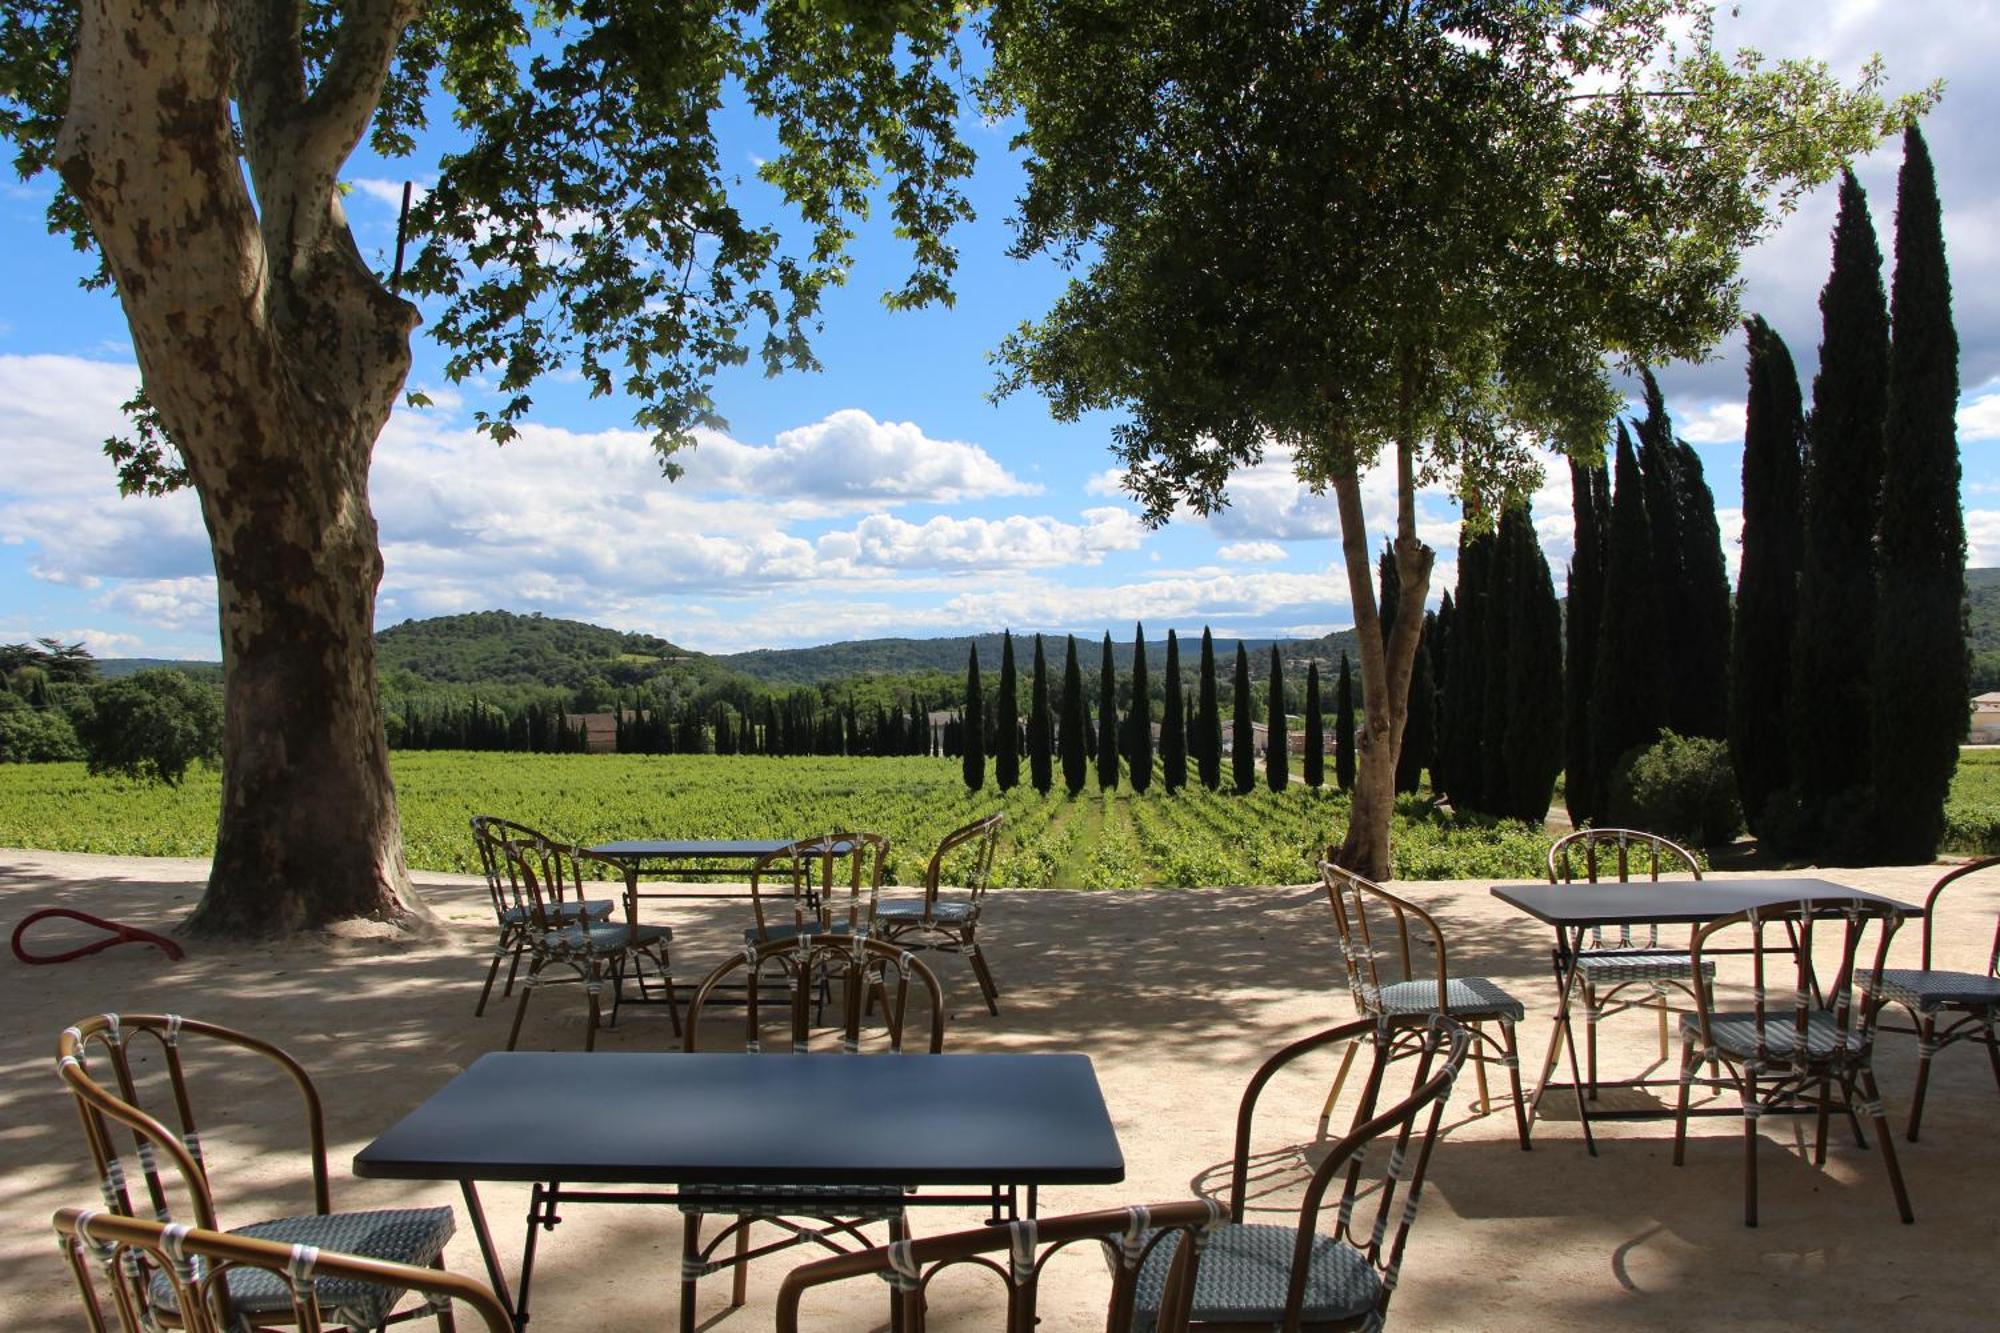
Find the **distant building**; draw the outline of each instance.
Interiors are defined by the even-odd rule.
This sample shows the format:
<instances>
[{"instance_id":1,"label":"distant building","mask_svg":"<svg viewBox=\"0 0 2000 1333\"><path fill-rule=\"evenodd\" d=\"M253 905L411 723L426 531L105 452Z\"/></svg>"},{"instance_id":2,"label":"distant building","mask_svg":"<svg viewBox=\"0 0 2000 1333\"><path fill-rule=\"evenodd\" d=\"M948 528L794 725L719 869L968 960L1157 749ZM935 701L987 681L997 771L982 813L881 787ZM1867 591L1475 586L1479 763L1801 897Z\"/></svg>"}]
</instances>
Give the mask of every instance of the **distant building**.
<instances>
[{"instance_id":1,"label":"distant building","mask_svg":"<svg viewBox=\"0 0 2000 1333\"><path fill-rule=\"evenodd\" d=\"M616 751L617 725L616 714L608 712L572 714L567 719L572 728L583 728L586 753L610 753Z\"/></svg>"},{"instance_id":2,"label":"distant building","mask_svg":"<svg viewBox=\"0 0 2000 1333\"><path fill-rule=\"evenodd\" d=\"M2000 692L1987 692L1971 699L1971 715L1968 741L1975 744L2000 744Z\"/></svg>"}]
</instances>

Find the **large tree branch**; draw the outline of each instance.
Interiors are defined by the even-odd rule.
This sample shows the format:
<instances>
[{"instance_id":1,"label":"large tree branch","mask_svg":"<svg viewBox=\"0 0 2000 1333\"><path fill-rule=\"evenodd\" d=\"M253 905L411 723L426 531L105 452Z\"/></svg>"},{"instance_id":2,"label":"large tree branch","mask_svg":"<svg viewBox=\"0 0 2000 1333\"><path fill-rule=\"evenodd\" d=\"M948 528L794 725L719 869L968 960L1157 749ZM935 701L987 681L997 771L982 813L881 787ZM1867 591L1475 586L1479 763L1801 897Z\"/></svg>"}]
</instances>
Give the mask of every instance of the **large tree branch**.
<instances>
[{"instance_id":1,"label":"large tree branch","mask_svg":"<svg viewBox=\"0 0 2000 1333\"><path fill-rule=\"evenodd\" d=\"M316 170L324 169L330 177L338 171L359 144L374 115L402 32L421 9L421 0L346 0L332 60L304 106L305 140L301 147Z\"/></svg>"}]
</instances>

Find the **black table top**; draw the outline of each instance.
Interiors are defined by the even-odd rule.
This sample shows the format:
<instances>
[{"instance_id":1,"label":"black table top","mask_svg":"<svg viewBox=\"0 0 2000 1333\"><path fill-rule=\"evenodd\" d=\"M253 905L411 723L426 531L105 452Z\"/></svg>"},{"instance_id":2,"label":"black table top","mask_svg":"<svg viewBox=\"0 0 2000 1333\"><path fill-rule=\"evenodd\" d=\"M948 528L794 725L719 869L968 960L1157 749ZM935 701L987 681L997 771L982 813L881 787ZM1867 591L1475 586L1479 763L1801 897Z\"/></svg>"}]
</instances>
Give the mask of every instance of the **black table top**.
<instances>
[{"instance_id":1,"label":"black table top","mask_svg":"<svg viewBox=\"0 0 2000 1333\"><path fill-rule=\"evenodd\" d=\"M1717 920L1749 909L1810 898L1858 898L1887 905L1906 916L1921 916L1920 907L1820 879L1799 877L1750 878L1553 884L1503 885L1491 888L1492 895L1547 923L1560 927L1644 924L1698 924Z\"/></svg>"},{"instance_id":2,"label":"black table top","mask_svg":"<svg viewBox=\"0 0 2000 1333\"><path fill-rule=\"evenodd\" d=\"M354 1157L357 1176L414 1179L666 1183L978 1185L1116 1183L1124 1179L1124 1161L1088 1056L1022 1053L863 1055L518 1052L486 1054Z\"/></svg>"},{"instance_id":3,"label":"black table top","mask_svg":"<svg viewBox=\"0 0 2000 1333\"><path fill-rule=\"evenodd\" d=\"M792 844L789 840L725 840L627 840L610 842L587 848L593 853L610 858L636 860L655 859L754 859L781 851Z\"/></svg>"}]
</instances>

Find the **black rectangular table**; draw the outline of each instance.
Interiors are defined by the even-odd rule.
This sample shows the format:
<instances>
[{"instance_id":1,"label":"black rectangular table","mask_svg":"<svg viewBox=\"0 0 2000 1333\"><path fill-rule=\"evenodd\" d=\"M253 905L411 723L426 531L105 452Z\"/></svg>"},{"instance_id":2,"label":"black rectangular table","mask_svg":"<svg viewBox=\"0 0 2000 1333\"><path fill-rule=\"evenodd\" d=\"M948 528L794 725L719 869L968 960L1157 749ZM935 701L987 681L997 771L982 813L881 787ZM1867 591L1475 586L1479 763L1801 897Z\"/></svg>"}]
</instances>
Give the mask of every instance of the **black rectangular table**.
<instances>
[{"instance_id":1,"label":"black rectangular table","mask_svg":"<svg viewBox=\"0 0 2000 1333\"><path fill-rule=\"evenodd\" d=\"M1011 1207L1015 1189L1042 1185L1118 1183L1124 1176L1124 1161L1091 1062L1082 1054L853 1055L558 1053L509 1052L484 1055L355 1156L352 1169L360 1177L459 1181L491 1284L525 1327L537 1229L553 1229L559 1204L580 1202L677 1203L673 1190L577 1190L575 1184L875 1184L976 1187L980 1193L912 1194L910 1204ZM476 1188L478 1180L532 1183L517 1302L511 1302ZM736 1200L704 1192L703 1206L725 1213Z\"/></svg>"},{"instance_id":2,"label":"black rectangular table","mask_svg":"<svg viewBox=\"0 0 2000 1333\"><path fill-rule=\"evenodd\" d=\"M638 922L640 899L719 899L746 898L741 892L722 892L676 886L670 890L642 892L640 874L650 866L656 873L684 875L700 880L743 877L763 858L792 846L792 840L718 839L640 839L608 842L587 848L589 852L618 863L624 872L627 920ZM616 979L619 1004L677 1004L670 978L657 994L643 971L635 971L639 994L627 997L622 972Z\"/></svg>"},{"instance_id":3,"label":"black rectangular table","mask_svg":"<svg viewBox=\"0 0 2000 1333\"><path fill-rule=\"evenodd\" d=\"M1572 1001L1584 932L1594 928L1665 924L1704 925L1748 910L1814 898L1857 898L1880 904L1905 916L1922 916L1920 907L1820 879L1805 877L1748 877L1731 879L1504 885L1491 888L1493 896L1553 927L1557 938L1553 958L1560 995L1554 1029L1530 1103L1528 1119L1531 1128L1545 1092L1562 1085L1550 1083L1561 1046L1567 1044L1577 1111L1589 1152L1596 1153L1591 1117L1628 1119L1656 1117L1665 1113L1656 1109L1594 1110L1587 1105L1571 1027ZM1598 1086L1619 1087L1678 1086L1678 1080L1643 1078L1599 1081ZM1706 1108L1695 1108L1693 1113L1729 1113Z\"/></svg>"}]
</instances>

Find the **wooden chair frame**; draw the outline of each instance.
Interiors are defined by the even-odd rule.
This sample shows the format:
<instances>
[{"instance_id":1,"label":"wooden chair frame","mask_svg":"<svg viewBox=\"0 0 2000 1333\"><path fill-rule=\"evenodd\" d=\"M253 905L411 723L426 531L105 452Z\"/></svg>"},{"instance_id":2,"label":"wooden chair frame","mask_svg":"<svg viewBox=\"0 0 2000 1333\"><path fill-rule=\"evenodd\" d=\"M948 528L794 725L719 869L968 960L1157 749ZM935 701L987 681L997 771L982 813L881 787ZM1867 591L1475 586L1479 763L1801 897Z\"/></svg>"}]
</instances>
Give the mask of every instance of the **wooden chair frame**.
<instances>
[{"instance_id":1,"label":"wooden chair frame","mask_svg":"<svg viewBox=\"0 0 2000 1333\"><path fill-rule=\"evenodd\" d=\"M452 1301L470 1307L488 1333L513 1333L514 1323L490 1289L475 1280L437 1269L423 1268L88 1209L64 1208L52 1217L60 1247L76 1282L91 1333L151 1333L161 1326L157 1311L135 1301L128 1273L164 1273L174 1294L174 1325L186 1333L236 1333L242 1325L229 1303L225 1274L236 1268L260 1268L283 1277L293 1296L289 1322L305 1333L320 1333L326 1326L314 1292L319 1278L346 1278L421 1293L437 1312L442 1328L453 1330ZM107 1278L118 1320L116 1329L106 1321L105 1306L92 1273L93 1263Z\"/></svg>"},{"instance_id":2,"label":"wooden chair frame","mask_svg":"<svg viewBox=\"0 0 2000 1333\"><path fill-rule=\"evenodd\" d=\"M1113 1277L1104 1326L1105 1333L1125 1333L1134 1327L1134 1300L1139 1272L1146 1259L1162 1244L1178 1244L1168 1282L1168 1300L1156 1333L1180 1333L1186 1329L1193 1277L1208 1233L1222 1218L1222 1209L1210 1200L1198 1200L1101 1210L1045 1219L1026 1219L826 1258L792 1271L778 1292L777 1333L799 1333L801 1300L812 1287L872 1274L889 1283L892 1320L908 1333L924 1333L929 1285L944 1271L965 1265L988 1271L1006 1282L1006 1333L1033 1333L1038 1323L1039 1281L1053 1255L1078 1243L1095 1241L1102 1245ZM986 1256L1005 1251L1009 1258L1005 1265Z\"/></svg>"},{"instance_id":3,"label":"wooden chair frame","mask_svg":"<svg viewBox=\"0 0 2000 1333\"><path fill-rule=\"evenodd\" d=\"M499 932L492 958L475 1011L475 1017L483 1016L502 959L510 959L503 999L512 995L522 955L527 950L532 926L527 895L503 846L509 842L549 841L545 835L529 827L493 816L474 816L469 822L487 885ZM557 915L565 921L588 919L607 920L615 907L613 900L586 900L580 896L574 902L557 902ZM564 886L552 885L558 896Z\"/></svg>"},{"instance_id":4,"label":"wooden chair frame","mask_svg":"<svg viewBox=\"0 0 2000 1333\"><path fill-rule=\"evenodd\" d=\"M925 868L920 916L882 913L878 918L880 937L907 946L961 954L969 962L990 1014L998 1016L998 990L986 959L977 942L976 935L984 894L989 885L1004 813L996 813L947 834ZM965 915L942 918L938 915L944 867L948 859L968 844L974 845L970 872L965 877Z\"/></svg>"},{"instance_id":5,"label":"wooden chair frame","mask_svg":"<svg viewBox=\"0 0 2000 1333\"><path fill-rule=\"evenodd\" d=\"M1575 858L1581 848L1584 883L1601 884L1600 875L1614 869L1616 883L1633 884L1634 850L1645 849L1644 883L1660 883L1664 859L1667 873L1685 872L1698 882L1703 877L1698 858L1688 849L1660 835L1626 828L1585 828L1557 838L1547 853L1548 882L1567 885L1577 881ZM1686 975L1643 975L1616 982L1601 991L1586 969L1579 970L1577 984L1584 1003L1587 1095L1594 1099L1598 1092L1598 1026L1603 1020L1632 1009L1645 1008L1656 1011L1660 1060L1667 1060L1670 1050L1669 990L1678 989L1694 1004L1696 991L1691 961ZM1604 926L1593 927L1584 938L1583 958L1615 959L1619 955L1674 954L1660 946L1658 923L1647 923L1643 943L1635 938L1633 925L1619 925L1615 941L1606 941ZM1545 1065L1552 1067L1563 1031L1554 1031ZM1600 848L1615 848L1615 859L1609 868L1601 866ZM1645 987L1645 996L1621 1001L1618 997L1631 987ZM1555 959L1559 978L1563 960Z\"/></svg>"},{"instance_id":6,"label":"wooden chair frame","mask_svg":"<svg viewBox=\"0 0 2000 1333\"><path fill-rule=\"evenodd\" d=\"M171 1014L105 1014L65 1028L58 1041L58 1074L76 1102L109 1220L135 1219L134 1186L119 1147L119 1133L129 1131L134 1141L146 1200L159 1224L167 1226L173 1215L173 1190L184 1194L199 1229L221 1231L182 1053L182 1037L197 1036L267 1059L281 1069L299 1093L313 1172L313 1215L332 1214L324 1108L313 1081L303 1065L275 1044L224 1026ZM130 1046L141 1034L157 1043L177 1129L145 1110ZM140 1246L119 1268L118 1306L130 1329L136 1316L158 1321L163 1313L151 1306L150 1285L152 1270ZM93 1051L107 1059L115 1078L115 1092L102 1085L88 1070ZM213 1298L228 1318L227 1290L218 1289ZM388 1323L423 1317L426 1309L394 1315Z\"/></svg>"},{"instance_id":7,"label":"wooden chair frame","mask_svg":"<svg viewBox=\"0 0 2000 1333\"><path fill-rule=\"evenodd\" d=\"M761 857L753 864L750 883L755 926L745 932L746 941L758 945L814 932L842 932L852 935L872 935L890 839L877 833L837 832L798 841ZM844 924L836 899L845 893Z\"/></svg>"},{"instance_id":8,"label":"wooden chair frame","mask_svg":"<svg viewBox=\"0 0 2000 1333\"><path fill-rule=\"evenodd\" d=\"M1897 1032L1912 1031L1918 1038L1918 1063L1906 1133L1907 1141L1917 1142L1933 1057L1945 1048L1967 1039L1980 1039L1987 1048L1996 1084L2000 1086L2000 1034L1996 1034L1996 1020L2000 1020L2000 1003L1948 1000L1924 1007L1896 993L1892 985L1889 994L1870 993L1877 1016L1891 1002L1903 1006L1916 1026L1912 1030L1890 1029ZM2000 857L1989 857L1953 868L1935 883L1925 900L1921 934L1920 972L1932 975L1932 946L1938 900L1948 887L1967 876L2000 866ZM1983 976L2000 979L2000 917L1996 917L1995 935ZM1941 1034L1937 1028L1940 1014L1958 1015ZM1941 976L1978 976L1946 972Z\"/></svg>"},{"instance_id":9,"label":"wooden chair frame","mask_svg":"<svg viewBox=\"0 0 2000 1333\"><path fill-rule=\"evenodd\" d=\"M1684 1165L1689 1100L1697 1064L1707 1061L1714 1072L1701 1081L1736 1088L1744 1109L1745 1224L1758 1224L1757 1144L1759 1119L1767 1110L1804 1104L1817 1110L1813 1164L1824 1167L1830 1110L1837 1105L1845 1112L1860 1147L1868 1146L1856 1111L1872 1118L1901 1221L1914 1221L1872 1066L1874 1011L1866 995L1878 993L1881 973L1902 915L1880 903L1864 899L1823 897L1753 909L1706 924L1694 933L1691 955L1698 971L1712 939L1733 927L1747 927L1752 935L1752 1009L1718 1012L1711 983L1697 988L1694 1023L1686 1021L1673 1161ZM1831 986L1820 989L1814 968L1813 947L1818 922L1842 922L1839 969ZM1739 1026L1747 1017L1753 1036L1751 1049L1743 1053L1716 1039L1718 1020ZM1766 957L1770 952L1794 955L1793 986L1776 987L1767 980ZM1857 973L1857 957L1871 921L1879 926L1873 959L1864 976ZM1831 1039L1816 1053L1808 1039L1815 1017L1830 1016ZM1785 927L1786 941L1767 947L1764 932L1773 924Z\"/></svg>"},{"instance_id":10,"label":"wooden chair frame","mask_svg":"<svg viewBox=\"0 0 2000 1333\"><path fill-rule=\"evenodd\" d=\"M830 973L838 972L842 980L841 1051L858 1054L865 996L872 994L881 1003L890 1056L903 1052L912 990L922 989L930 1010L929 1033L923 1048L933 1055L942 1052L946 1011L943 990L934 972L912 952L863 935L811 933L749 946L711 971L697 987L689 1006L683 1049L697 1051L701 1011L718 989L742 972L746 1052L763 1051L761 993L768 983L786 988L792 1054L811 1052L812 1016ZM853 1254L843 1240L864 1249L873 1245L854 1216L854 1201L831 1188L816 1198L810 1191L772 1190L772 1208L740 1213L704 1245L702 1235L703 1211L684 1202L680 1316L681 1333L694 1333L698 1279L727 1267L733 1273L731 1308L741 1307L746 1298L747 1265L752 1260L805 1243L815 1243L839 1255ZM780 1239L752 1247L749 1232L761 1220L785 1233ZM906 1225L899 1206L887 1219L892 1243L905 1239ZM726 1260L715 1257L732 1240L735 1252ZM795 1216L821 1222L820 1228L794 1221Z\"/></svg>"},{"instance_id":11,"label":"wooden chair frame","mask_svg":"<svg viewBox=\"0 0 2000 1333\"><path fill-rule=\"evenodd\" d=\"M1469 1027L1482 1116L1493 1112L1485 1065L1488 1046L1507 1070L1513 1096L1518 1140L1523 1151L1531 1150L1526 1103L1521 1085L1516 1020L1503 1014L1474 1015L1474 1011L1451 1008L1448 949L1444 933L1435 918L1423 908L1360 875L1327 861L1319 866L1332 909L1351 996L1361 1017L1386 1019L1391 1025L1423 1027L1431 1013L1447 1014ZM1422 931L1423 941L1435 958L1436 1004L1426 1009L1387 1013L1382 999L1381 950L1368 906L1371 901L1380 903L1392 916L1394 953L1404 981L1421 982L1412 945L1412 924ZM1319 1127L1324 1135L1350 1067L1354 1051L1351 1046L1345 1053L1321 1114ZM1499 1040L1484 1029L1489 1020L1500 1026Z\"/></svg>"}]
</instances>

